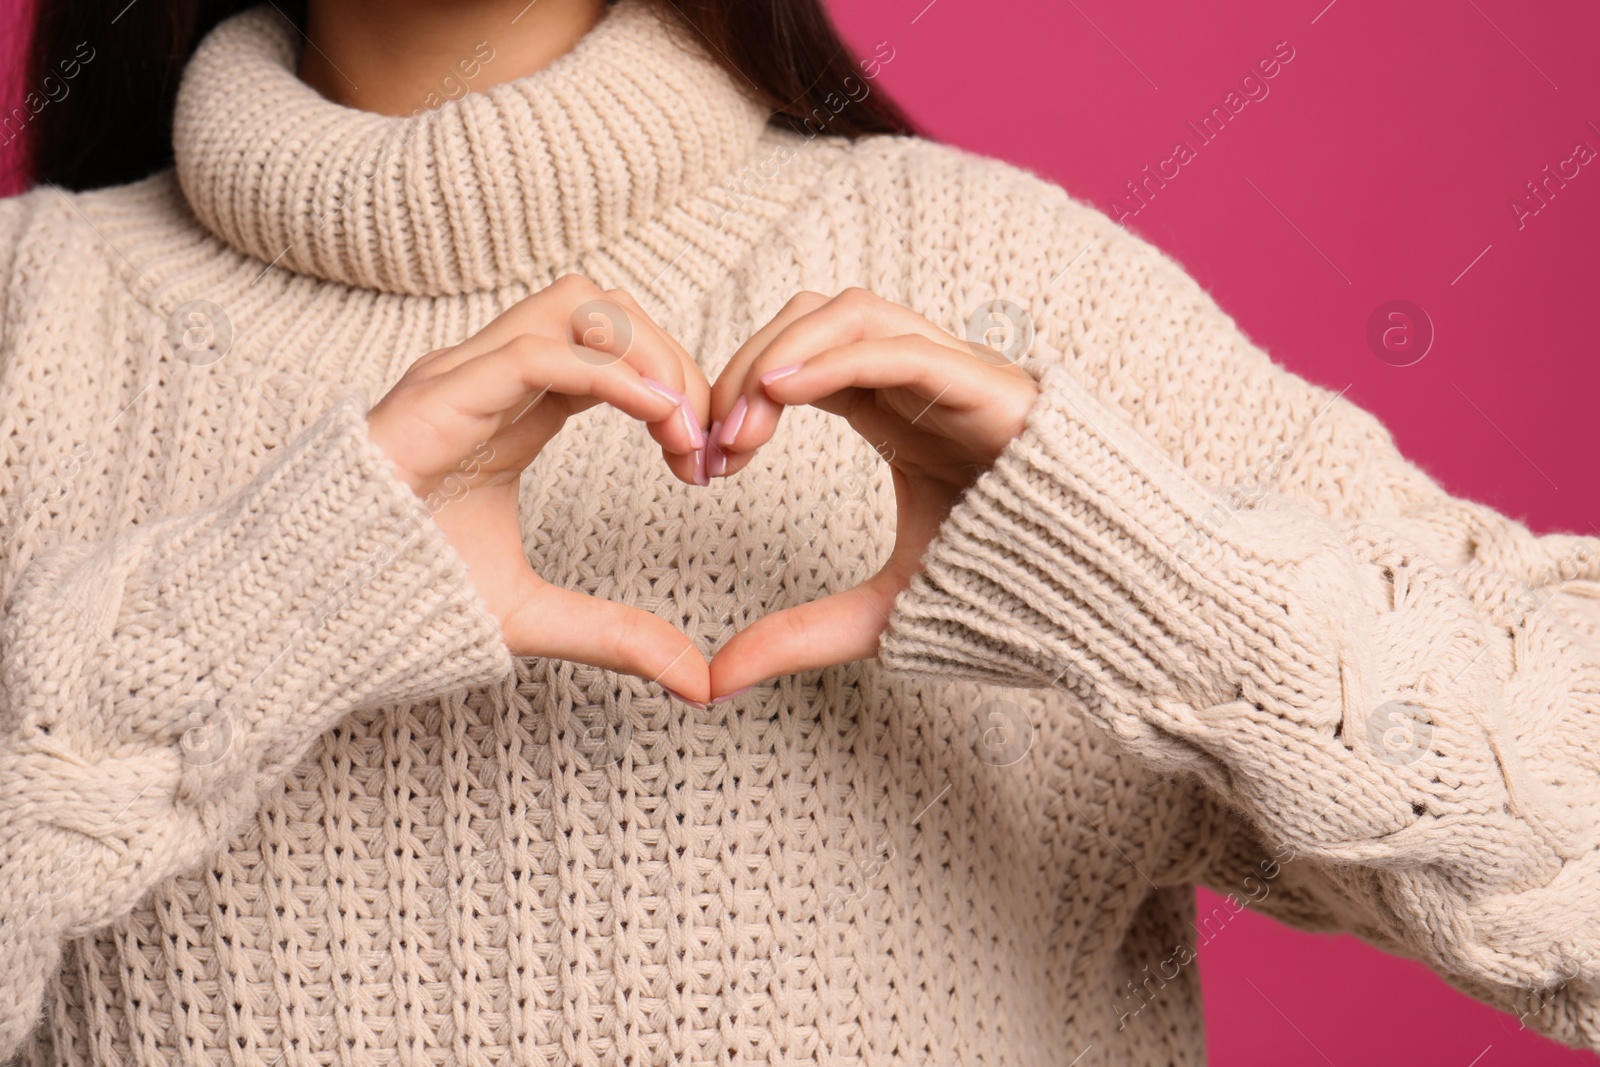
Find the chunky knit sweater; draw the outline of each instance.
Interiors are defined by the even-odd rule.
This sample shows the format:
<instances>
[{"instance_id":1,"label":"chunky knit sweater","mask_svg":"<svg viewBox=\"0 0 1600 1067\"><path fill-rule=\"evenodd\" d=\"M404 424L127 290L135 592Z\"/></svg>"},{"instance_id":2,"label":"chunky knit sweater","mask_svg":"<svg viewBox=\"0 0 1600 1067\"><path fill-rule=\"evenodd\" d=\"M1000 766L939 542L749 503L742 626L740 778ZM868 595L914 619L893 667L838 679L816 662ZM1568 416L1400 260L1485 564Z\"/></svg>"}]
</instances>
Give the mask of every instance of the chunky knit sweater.
<instances>
[{"instance_id":1,"label":"chunky knit sweater","mask_svg":"<svg viewBox=\"0 0 1600 1067\"><path fill-rule=\"evenodd\" d=\"M542 71L397 119L339 107L295 78L299 35L269 5L225 21L188 64L175 120L176 167L123 187L74 196L46 186L0 204L0 501L5 602L0 633L0 1058L67 1064L1194 1064L1205 1058L1194 945L1246 905L1308 930L1350 930L1569 1043L1600 1043L1600 541L1547 535L1441 490L1356 406L1277 367L1172 259L1029 171L911 137L807 135L772 126L745 86L639 0L622 0L573 51ZM366 433L365 412L419 355L466 338L514 302L570 271L630 292L712 375L793 293L863 287L1015 355L1043 387L1024 430L951 512L870 660L776 679L702 710L632 676L509 652L454 550ZM526 553L547 580L661 614L709 653L753 618L853 585L888 555L895 511L888 470L841 419L795 408L746 470L703 489L676 481L643 426L602 405L575 417L522 478ZM1196 884L1227 894L1224 909L1196 915Z\"/></svg>"}]
</instances>

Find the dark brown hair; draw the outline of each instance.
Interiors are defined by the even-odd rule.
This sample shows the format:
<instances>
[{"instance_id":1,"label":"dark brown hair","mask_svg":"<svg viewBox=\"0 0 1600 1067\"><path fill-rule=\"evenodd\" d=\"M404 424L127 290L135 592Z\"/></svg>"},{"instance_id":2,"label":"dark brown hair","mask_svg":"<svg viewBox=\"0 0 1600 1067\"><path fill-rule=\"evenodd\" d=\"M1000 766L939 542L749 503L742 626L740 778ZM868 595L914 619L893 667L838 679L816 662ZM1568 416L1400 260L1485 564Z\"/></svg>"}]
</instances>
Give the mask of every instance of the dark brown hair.
<instances>
[{"instance_id":1,"label":"dark brown hair","mask_svg":"<svg viewBox=\"0 0 1600 1067\"><path fill-rule=\"evenodd\" d=\"M62 84L63 63L73 63L70 90L59 97L49 94L48 110L26 125L30 178L82 190L140 179L170 164L172 108L183 67L202 37L221 20L258 2L256 0L37 0L37 16L29 63L29 85ZM674 13L709 45L708 53L773 109L773 120L810 134L825 133L853 138L874 133L918 133L907 116L881 88L864 86L863 75L873 61L858 64L818 0L650 0ZM306 0L274 0L276 7L304 28ZM93 59L78 64L86 49Z\"/></svg>"}]
</instances>

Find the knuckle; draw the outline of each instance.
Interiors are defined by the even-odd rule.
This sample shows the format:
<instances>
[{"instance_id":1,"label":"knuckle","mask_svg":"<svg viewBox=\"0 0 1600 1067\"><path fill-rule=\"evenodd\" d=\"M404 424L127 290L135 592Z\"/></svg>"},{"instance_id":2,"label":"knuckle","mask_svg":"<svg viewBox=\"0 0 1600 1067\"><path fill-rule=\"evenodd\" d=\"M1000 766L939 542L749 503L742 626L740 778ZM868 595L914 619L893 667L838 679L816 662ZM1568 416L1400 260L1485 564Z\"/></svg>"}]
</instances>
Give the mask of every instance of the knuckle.
<instances>
[{"instance_id":1,"label":"knuckle","mask_svg":"<svg viewBox=\"0 0 1600 1067\"><path fill-rule=\"evenodd\" d=\"M569 272L556 278L546 290L564 297L589 297L600 293L599 287L586 276L575 272Z\"/></svg>"},{"instance_id":2,"label":"knuckle","mask_svg":"<svg viewBox=\"0 0 1600 1067\"><path fill-rule=\"evenodd\" d=\"M391 393L403 386L431 375L432 365L437 362L430 354L415 359L408 365L390 389Z\"/></svg>"},{"instance_id":3,"label":"knuckle","mask_svg":"<svg viewBox=\"0 0 1600 1067\"><path fill-rule=\"evenodd\" d=\"M510 354L520 360L536 358L542 347L534 335L527 333L520 333L515 335L507 342L505 347Z\"/></svg>"},{"instance_id":4,"label":"knuckle","mask_svg":"<svg viewBox=\"0 0 1600 1067\"><path fill-rule=\"evenodd\" d=\"M792 296L786 304L786 309L795 309L801 311L808 311L827 303L828 299L824 294L810 290L801 290Z\"/></svg>"},{"instance_id":5,"label":"knuckle","mask_svg":"<svg viewBox=\"0 0 1600 1067\"><path fill-rule=\"evenodd\" d=\"M402 374L396 385L414 383L431 377L450 368L447 363L456 351L456 345L428 352L412 361Z\"/></svg>"},{"instance_id":6,"label":"knuckle","mask_svg":"<svg viewBox=\"0 0 1600 1067\"><path fill-rule=\"evenodd\" d=\"M869 290L856 286L844 289L835 299L835 306L840 309L857 330L863 330L882 302L880 298Z\"/></svg>"}]
</instances>

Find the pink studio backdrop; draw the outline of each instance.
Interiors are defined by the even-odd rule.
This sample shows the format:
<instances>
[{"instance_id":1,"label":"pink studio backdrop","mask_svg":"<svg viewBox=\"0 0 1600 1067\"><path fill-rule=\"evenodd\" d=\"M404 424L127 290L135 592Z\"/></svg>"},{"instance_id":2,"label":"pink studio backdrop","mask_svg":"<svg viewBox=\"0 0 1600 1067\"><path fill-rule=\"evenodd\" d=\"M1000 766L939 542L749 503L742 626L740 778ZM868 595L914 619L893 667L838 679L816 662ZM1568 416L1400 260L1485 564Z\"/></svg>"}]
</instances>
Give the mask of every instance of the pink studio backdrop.
<instances>
[{"instance_id":1,"label":"pink studio backdrop","mask_svg":"<svg viewBox=\"0 0 1600 1067\"><path fill-rule=\"evenodd\" d=\"M834 13L860 55L886 41L893 55L874 83L894 93L933 137L1029 167L1112 215L1176 257L1264 349L1290 368L1381 416L1404 451L1452 490L1524 519L1537 530L1600 533L1600 419L1594 416L1600 376L1592 327L1600 214L1600 163L1582 162L1600 148L1600 70L1591 53L1600 35L1600 8L1572 0L1533 7L1504 0L1438 0L1401 6L1369 0L1235 0L1222 8L1162 0L1132 6L1107 0L839 0ZM1348 936L1305 935L1247 913L1228 922L1200 950L1212 1059L1220 1067L1291 1063L1529 1067L1600 1062L1548 1042L1449 988L1419 964L1387 957ZM1414 338L1431 322L1433 344L1419 360L1402 331L1375 345L1367 338L1374 311L1391 300L1408 300ZM23 3L0 5L0 90L17 99ZM1194 130L1215 106L1238 110L1208 142ZM1138 202L1126 190L1147 168L1169 179ZM1292 56L1271 78L1241 83L1273 51ZM1180 139L1193 155L1170 163ZM12 160L0 146L0 182ZM1220 902L1202 891L1202 914Z\"/></svg>"},{"instance_id":2,"label":"pink studio backdrop","mask_svg":"<svg viewBox=\"0 0 1600 1067\"><path fill-rule=\"evenodd\" d=\"M8 116L24 97L26 72L24 58L30 33L29 22L33 8L32 0L0 0L0 104L0 116ZM26 186L22 141L14 136L14 129L0 128L0 196L8 195Z\"/></svg>"}]
</instances>

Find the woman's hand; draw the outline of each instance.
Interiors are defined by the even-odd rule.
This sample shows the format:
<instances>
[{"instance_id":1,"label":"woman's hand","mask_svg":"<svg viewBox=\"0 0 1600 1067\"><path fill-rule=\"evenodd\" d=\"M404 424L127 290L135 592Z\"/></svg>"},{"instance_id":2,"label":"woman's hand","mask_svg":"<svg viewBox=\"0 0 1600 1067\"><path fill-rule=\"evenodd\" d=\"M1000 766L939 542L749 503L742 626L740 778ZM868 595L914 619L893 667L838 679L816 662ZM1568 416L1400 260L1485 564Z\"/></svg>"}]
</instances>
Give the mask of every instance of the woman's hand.
<instances>
[{"instance_id":1,"label":"woman's hand","mask_svg":"<svg viewBox=\"0 0 1600 1067\"><path fill-rule=\"evenodd\" d=\"M767 616L735 635L711 660L712 693L720 698L767 678L874 656L895 596L909 584L947 512L1023 428L1039 389L1032 376L993 349L958 339L913 312L856 287L831 298L808 292L799 294L737 351L712 388L711 476L735 474L772 435L783 407L805 403L846 418L889 462L897 500L897 540L884 568L855 588Z\"/></svg>"},{"instance_id":2,"label":"woman's hand","mask_svg":"<svg viewBox=\"0 0 1600 1067\"><path fill-rule=\"evenodd\" d=\"M683 632L648 612L549 585L533 571L525 557L519 513L519 476L572 415L603 401L644 422L679 477L692 476L710 387L689 354L621 290L603 291L581 276L569 275L512 307L464 343L423 355L368 413L369 435L391 459L400 477L425 501L449 542L465 560L475 587L498 620L512 653L572 660L652 679L687 699L702 701L709 695L708 665Z\"/></svg>"}]
</instances>

